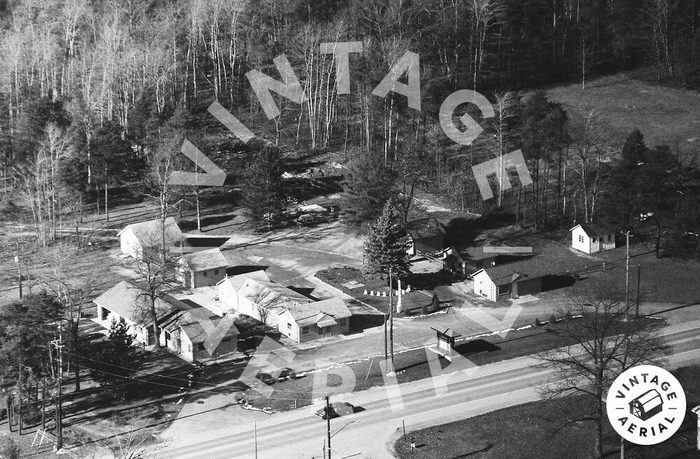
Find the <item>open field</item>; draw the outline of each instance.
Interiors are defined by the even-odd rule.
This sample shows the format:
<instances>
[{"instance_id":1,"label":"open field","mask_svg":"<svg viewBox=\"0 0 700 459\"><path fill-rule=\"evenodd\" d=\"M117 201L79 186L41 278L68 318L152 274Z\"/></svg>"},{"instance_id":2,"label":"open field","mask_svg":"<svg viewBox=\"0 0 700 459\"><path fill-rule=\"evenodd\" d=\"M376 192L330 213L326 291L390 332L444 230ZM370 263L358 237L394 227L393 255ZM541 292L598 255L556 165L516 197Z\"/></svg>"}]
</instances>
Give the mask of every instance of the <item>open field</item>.
<instances>
[{"instance_id":1,"label":"open field","mask_svg":"<svg viewBox=\"0 0 700 459\"><path fill-rule=\"evenodd\" d=\"M401 458L444 458L465 457L488 458L523 457L536 457L544 459L565 457L574 458L587 458L592 456L594 424L590 423L575 422L557 431L562 426L562 420L574 418L590 411L589 401L582 396L573 396L550 401L538 401L493 412L469 419L409 433L407 440L399 439L394 445ZM694 442L695 426L694 416L687 414L683 426L671 439L659 445L647 447L626 444L626 453L631 457L658 458L685 458L698 457ZM694 366L673 371L684 388L689 408L695 406L700 402L700 367ZM619 437L606 420L604 427L605 456L610 458L619 457ZM416 450L410 451L410 438L415 438Z\"/></svg>"},{"instance_id":2,"label":"open field","mask_svg":"<svg viewBox=\"0 0 700 459\"><path fill-rule=\"evenodd\" d=\"M563 104L572 117L584 115L594 109L599 112L614 139L622 143L630 131L636 127L643 133L646 143L650 146L662 144L680 148L686 155L697 157L700 153L700 93L692 91L652 85L632 79L628 75L621 74L590 81L583 90L580 84L557 87L547 91L552 100Z\"/></svg>"}]
</instances>

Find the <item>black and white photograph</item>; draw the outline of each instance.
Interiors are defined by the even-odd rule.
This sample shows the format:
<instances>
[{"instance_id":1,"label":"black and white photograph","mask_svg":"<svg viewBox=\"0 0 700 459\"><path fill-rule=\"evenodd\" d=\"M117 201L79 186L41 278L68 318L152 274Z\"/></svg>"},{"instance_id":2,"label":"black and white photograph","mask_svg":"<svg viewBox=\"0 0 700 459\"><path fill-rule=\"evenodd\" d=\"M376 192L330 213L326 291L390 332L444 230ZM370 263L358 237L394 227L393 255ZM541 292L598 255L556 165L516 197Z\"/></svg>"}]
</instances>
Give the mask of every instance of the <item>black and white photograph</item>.
<instances>
[{"instance_id":1,"label":"black and white photograph","mask_svg":"<svg viewBox=\"0 0 700 459\"><path fill-rule=\"evenodd\" d=\"M0 458L221 459L681 459L700 458L700 0L0 0Z\"/></svg>"}]
</instances>

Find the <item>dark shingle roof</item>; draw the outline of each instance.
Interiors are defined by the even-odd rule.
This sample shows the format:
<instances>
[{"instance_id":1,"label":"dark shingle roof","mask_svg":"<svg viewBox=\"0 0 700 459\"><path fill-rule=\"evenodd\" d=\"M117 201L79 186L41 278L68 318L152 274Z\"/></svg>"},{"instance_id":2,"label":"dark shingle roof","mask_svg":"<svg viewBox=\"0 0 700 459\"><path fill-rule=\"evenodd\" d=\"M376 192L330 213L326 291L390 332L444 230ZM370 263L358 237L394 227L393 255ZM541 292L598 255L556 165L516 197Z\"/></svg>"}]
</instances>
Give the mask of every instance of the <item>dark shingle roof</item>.
<instances>
[{"instance_id":1,"label":"dark shingle roof","mask_svg":"<svg viewBox=\"0 0 700 459\"><path fill-rule=\"evenodd\" d=\"M586 223L582 223L576 226L580 226L589 237L597 237L608 234L616 232L615 229L603 224ZM576 228L575 225L570 231Z\"/></svg>"}]
</instances>

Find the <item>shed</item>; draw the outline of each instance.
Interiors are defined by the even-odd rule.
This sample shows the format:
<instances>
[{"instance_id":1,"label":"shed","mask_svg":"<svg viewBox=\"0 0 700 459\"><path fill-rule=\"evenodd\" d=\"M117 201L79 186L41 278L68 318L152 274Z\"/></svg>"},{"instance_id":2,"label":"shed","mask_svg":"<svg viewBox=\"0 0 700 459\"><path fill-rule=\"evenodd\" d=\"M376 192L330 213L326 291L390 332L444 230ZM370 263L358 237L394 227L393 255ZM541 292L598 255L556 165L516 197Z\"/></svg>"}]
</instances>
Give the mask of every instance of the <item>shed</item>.
<instances>
[{"instance_id":1,"label":"shed","mask_svg":"<svg viewBox=\"0 0 700 459\"><path fill-rule=\"evenodd\" d=\"M570 229L571 237L571 247L585 253L590 254L606 250L610 250L615 248L615 230L605 225L588 223L581 223Z\"/></svg>"},{"instance_id":2,"label":"shed","mask_svg":"<svg viewBox=\"0 0 700 459\"><path fill-rule=\"evenodd\" d=\"M655 389L651 389L629 402L630 409L630 413L635 416L644 421L649 419L663 410L663 400L661 394Z\"/></svg>"}]
</instances>

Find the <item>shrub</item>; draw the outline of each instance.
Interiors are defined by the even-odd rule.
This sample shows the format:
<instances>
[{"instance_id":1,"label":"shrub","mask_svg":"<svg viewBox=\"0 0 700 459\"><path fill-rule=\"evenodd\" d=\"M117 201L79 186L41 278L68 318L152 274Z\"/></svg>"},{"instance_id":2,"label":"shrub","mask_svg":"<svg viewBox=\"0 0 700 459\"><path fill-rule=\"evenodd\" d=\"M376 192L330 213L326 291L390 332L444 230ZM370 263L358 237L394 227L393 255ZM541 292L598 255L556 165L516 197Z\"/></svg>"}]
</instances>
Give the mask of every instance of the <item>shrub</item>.
<instances>
[{"instance_id":1,"label":"shrub","mask_svg":"<svg viewBox=\"0 0 700 459\"><path fill-rule=\"evenodd\" d=\"M551 324L555 324L557 321L556 315L552 314L549 319L549 321Z\"/></svg>"},{"instance_id":2,"label":"shrub","mask_svg":"<svg viewBox=\"0 0 700 459\"><path fill-rule=\"evenodd\" d=\"M539 327L540 326L543 324L541 322L538 317L537 319L536 317L535 321L535 325Z\"/></svg>"}]
</instances>

